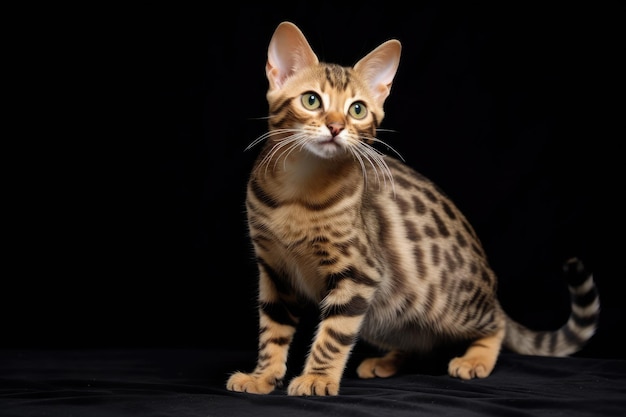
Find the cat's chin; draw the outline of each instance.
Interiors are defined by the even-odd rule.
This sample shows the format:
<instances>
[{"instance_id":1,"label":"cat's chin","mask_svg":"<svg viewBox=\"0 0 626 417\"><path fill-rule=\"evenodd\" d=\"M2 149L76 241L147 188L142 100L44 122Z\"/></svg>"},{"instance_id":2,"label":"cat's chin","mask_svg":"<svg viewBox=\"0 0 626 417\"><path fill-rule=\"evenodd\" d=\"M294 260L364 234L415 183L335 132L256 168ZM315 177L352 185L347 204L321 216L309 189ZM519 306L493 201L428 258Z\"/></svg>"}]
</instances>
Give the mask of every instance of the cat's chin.
<instances>
[{"instance_id":1,"label":"cat's chin","mask_svg":"<svg viewBox=\"0 0 626 417\"><path fill-rule=\"evenodd\" d=\"M305 146L305 149L310 153L317 157L324 159L332 159L345 156L347 154L347 150L335 141L324 141L322 142L310 143Z\"/></svg>"}]
</instances>

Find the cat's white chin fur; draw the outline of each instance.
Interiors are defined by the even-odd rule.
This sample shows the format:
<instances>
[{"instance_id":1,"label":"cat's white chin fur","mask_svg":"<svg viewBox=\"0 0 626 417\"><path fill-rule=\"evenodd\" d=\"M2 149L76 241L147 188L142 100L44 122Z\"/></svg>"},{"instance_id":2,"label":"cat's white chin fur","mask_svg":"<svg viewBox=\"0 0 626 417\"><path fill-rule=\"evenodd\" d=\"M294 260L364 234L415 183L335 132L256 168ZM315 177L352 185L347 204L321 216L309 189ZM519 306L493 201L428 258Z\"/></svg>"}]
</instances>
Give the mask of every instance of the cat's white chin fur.
<instances>
[{"instance_id":1,"label":"cat's white chin fur","mask_svg":"<svg viewBox=\"0 0 626 417\"><path fill-rule=\"evenodd\" d=\"M310 152L319 157L325 159L331 159L339 155L344 155L346 151L345 147L341 145L340 141L337 137L333 139L320 139L310 142L305 145L305 149Z\"/></svg>"}]
</instances>

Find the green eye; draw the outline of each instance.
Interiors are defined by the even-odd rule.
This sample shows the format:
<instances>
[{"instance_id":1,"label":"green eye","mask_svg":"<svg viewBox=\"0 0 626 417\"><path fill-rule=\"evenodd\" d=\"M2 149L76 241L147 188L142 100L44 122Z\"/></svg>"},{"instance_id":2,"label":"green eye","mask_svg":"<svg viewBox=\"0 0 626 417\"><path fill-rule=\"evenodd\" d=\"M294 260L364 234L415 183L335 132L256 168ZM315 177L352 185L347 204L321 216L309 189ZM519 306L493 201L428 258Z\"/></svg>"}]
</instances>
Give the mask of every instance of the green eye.
<instances>
[{"instance_id":1,"label":"green eye","mask_svg":"<svg viewBox=\"0 0 626 417\"><path fill-rule=\"evenodd\" d=\"M364 103L360 102L354 102L350 107L348 111L349 114L356 119L363 119L367 114L367 109Z\"/></svg>"},{"instance_id":2,"label":"green eye","mask_svg":"<svg viewBox=\"0 0 626 417\"><path fill-rule=\"evenodd\" d=\"M302 95L301 98L302 105L307 109L310 110L315 110L321 107L321 100L318 94L311 92L307 92Z\"/></svg>"}]
</instances>

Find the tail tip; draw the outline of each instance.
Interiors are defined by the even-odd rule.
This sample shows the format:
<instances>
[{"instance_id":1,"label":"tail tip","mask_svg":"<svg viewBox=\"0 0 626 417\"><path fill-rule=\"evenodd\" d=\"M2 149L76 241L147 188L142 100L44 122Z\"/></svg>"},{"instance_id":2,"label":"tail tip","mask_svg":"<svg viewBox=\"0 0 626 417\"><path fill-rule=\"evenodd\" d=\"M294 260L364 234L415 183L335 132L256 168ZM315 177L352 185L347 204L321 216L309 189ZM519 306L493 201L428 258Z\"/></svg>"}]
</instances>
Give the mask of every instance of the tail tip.
<instances>
[{"instance_id":1,"label":"tail tip","mask_svg":"<svg viewBox=\"0 0 626 417\"><path fill-rule=\"evenodd\" d=\"M571 257L565 261L563 265L563 269L566 274L577 273L575 274L580 274L584 272L585 268L583 263L579 258L575 257Z\"/></svg>"}]
</instances>

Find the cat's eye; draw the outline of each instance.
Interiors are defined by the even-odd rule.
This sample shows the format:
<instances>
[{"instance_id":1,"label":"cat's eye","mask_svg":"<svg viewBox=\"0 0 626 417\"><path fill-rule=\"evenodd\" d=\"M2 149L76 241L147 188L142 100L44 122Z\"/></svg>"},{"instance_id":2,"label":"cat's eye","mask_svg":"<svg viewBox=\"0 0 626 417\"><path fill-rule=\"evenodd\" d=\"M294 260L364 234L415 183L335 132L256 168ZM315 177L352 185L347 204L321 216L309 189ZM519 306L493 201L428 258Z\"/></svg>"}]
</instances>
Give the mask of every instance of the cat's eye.
<instances>
[{"instance_id":1,"label":"cat's eye","mask_svg":"<svg viewBox=\"0 0 626 417\"><path fill-rule=\"evenodd\" d=\"M348 110L349 114L356 119L363 119L367 114L367 109L364 103L360 102L356 102L352 104Z\"/></svg>"},{"instance_id":2,"label":"cat's eye","mask_svg":"<svg viewBox=\"0 0 626 417\"><path fill-rule=\"evenodd\" d=\"M310 110L315 110L321 107L321 100L318 94L317 94L313 92L307 92L302 95L301 98L302 105L307 109Z\"/></svg>"}]
</instances>

